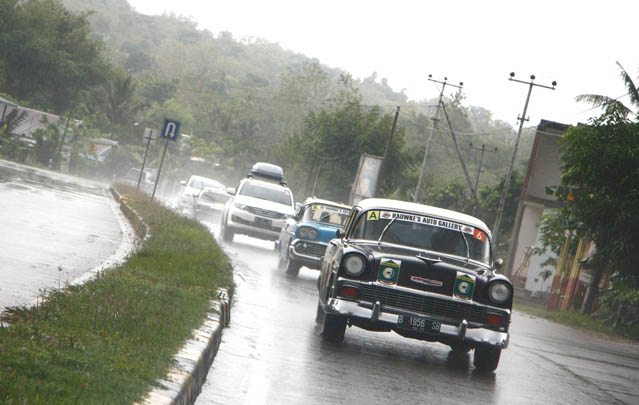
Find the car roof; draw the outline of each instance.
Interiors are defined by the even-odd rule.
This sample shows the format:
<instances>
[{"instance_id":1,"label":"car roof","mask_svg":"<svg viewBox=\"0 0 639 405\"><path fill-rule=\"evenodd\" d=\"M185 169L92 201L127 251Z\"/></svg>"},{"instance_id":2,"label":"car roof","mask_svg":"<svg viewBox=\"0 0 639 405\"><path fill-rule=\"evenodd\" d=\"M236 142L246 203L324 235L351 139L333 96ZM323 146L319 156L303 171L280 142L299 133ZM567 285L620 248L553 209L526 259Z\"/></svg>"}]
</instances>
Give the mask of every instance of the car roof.
<instances>
[{"instance_id":1,"label":"car roof","mask_svg":"<svg viewBox=\"0 0 639 405\"><path fill-rule=\"evenodd\" d=\"M490 235L490 231L486 224L478 218L455 211L426 205L403 201L377 198L369 198L360 201L356 206L363 210L376 209L385 209L409 212L417 214L437 216L437 217L460 222L480 228Z\"/></svg>"},{"instance_id":2,"label":"car roof","mask_svg":"<svg viewBox=\"0 0 639 405\"><path fill-rule=\"evenodd\" d=\"M334 206L342 208L346 210L350 211L352 207L348 205L341 203L335 202L328 200L312 197L310 197L305 200L304 205L315 204L321 204Z\"/></svg>"}]
</instances>

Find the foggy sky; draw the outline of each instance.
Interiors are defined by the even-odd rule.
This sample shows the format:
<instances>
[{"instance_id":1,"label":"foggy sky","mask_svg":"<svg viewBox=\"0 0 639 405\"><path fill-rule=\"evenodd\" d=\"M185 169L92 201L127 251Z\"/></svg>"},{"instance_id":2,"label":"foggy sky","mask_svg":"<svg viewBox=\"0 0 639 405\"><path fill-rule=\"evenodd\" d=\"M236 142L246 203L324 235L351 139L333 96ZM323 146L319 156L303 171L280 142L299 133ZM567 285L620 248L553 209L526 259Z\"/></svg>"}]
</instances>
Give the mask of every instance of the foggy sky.
<instances>
[{"instance_id":1,"label":"foggy sky","mask_svg":"<svg viewBox=\"0 0 639 405\"><path fill-rule=\"evenodd\" d=\"M634 79L639 74L639 54L633 47L636 33L634 20L639 13L639 1L610 0L605 2L586 0L489 1L464 0L432 1L326 0L322 1L268 0L201 1L129 0L133 8L144 14L172 13L193 18L200 28L216 33L229 30L237 40L255 36L279 44L284 48L318 59L322 64L345 70L361 80L377 71L379 80L384 77L396 92L404 89L409 98L415 100L430 99L438 96L439 88L427 79L429 72L436 79L447 77L451 83L464 82L466 98L464 104L481 106L493 112L494 118L503 120L514 126L524 107L528 86L508 81L509 73L514 70L517 79L526 80L534 73L538 84L549 85L555 79L558 83L557 90L533 89L527 116L531 120L525 126L536 125L542 118L568 124L583 122L601 111L573 100L578 94L589 93L618 97L626 93L615 62L619 61Z\"/></svg>"}]
</instances>

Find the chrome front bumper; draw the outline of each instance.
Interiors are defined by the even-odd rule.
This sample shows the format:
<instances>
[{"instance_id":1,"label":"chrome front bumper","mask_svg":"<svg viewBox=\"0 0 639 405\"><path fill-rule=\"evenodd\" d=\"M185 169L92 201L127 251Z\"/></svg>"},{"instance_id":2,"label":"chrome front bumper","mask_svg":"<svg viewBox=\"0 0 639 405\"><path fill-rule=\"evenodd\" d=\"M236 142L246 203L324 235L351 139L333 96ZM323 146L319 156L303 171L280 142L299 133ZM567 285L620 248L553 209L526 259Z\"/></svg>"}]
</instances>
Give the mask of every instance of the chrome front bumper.
<instances>
[{"instance_id":1,"label":"chrome front bumper","mask_svg":"<svg viewBox=\"0 0 639 405\"><path fill-rule=\"evenodd\" d=\"M374 323L383 324L391 328L396 328L398 324L398 316L402 314L422 316L429 319L441 321L441 328L438 336L445 337L462 342L467 343L473 346L481 345L504 349L508 346L509 340L509 333L497 331L481 327L477 327L464 320L456 325L452 324L447 320L442 320L437 317L424 314L419 314L393 308L389 308L385 309L379 302L373 304L364 302L358 302L346 300L338 298L330 298L327 303L325 310L327 314L337 315L353 319L355 318Z\"/></svg>"}]
</instances>

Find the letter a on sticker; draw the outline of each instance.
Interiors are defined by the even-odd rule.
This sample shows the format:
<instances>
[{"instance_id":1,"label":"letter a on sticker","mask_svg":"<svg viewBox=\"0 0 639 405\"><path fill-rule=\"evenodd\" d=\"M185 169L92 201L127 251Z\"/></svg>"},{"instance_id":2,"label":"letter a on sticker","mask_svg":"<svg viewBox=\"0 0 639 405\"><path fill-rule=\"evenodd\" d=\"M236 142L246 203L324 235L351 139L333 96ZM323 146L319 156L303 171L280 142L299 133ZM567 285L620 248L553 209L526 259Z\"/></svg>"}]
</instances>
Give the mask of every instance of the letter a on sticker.
<instances>
[{"instance_id":1,"label":"letter a on sticker","mask_svg":"<svg viewBox=\"0 0 639 405\"><path fill-rule=\"evenodd\" d=\"M369 211L367 214L367 220L371 221L372 220L378 220L379 218L379 211Z\"/></svg>"}]
</instances>

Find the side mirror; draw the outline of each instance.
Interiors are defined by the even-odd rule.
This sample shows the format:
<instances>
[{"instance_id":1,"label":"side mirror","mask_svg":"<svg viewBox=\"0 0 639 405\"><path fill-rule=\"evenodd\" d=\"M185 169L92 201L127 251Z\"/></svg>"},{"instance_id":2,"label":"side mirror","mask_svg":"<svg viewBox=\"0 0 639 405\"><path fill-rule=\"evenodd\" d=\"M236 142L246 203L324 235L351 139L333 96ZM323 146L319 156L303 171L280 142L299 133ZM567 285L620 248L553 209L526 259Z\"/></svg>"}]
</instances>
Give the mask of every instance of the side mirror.
<instances>
[{"instance_id":1,"label":"side mirror","mask_svg":"<svg viewBox=\"0 0 639 405\"><path fill-rule=\"evenodd\" d=\"M336 238L340 239L344 237L345 235L345 233L343 229L337 229L336 232Z\"/></svg>"},{"instance_id":2,"label":"side mirror","mask_svg":"<svg viewBox=\"0 0 639 405\"><path fill-rule=\"evenodd\" d=\"M501 270L502 267L504 262L502 258L495 259L494 266L496 270Z\"/></svg>"},{"instance_id":3,"label":"side mirror","mask_svg":"<svg viewBox=\"0 0 639 405\"><path fill-rule=\"evenodd\" d=\"M182 186L186 186L187 182L188 181L182 180L184 181L180 181L180 183Z\"/></svg>"},{"instance_id":4,"label":"side mirror","mask_svg":"<svg viewBox=\"0 0 639 405\"><path fill-rule=\"evenodd\" d=\"M231 195L235 195L235 189L231 187L228 187L226 190L227 194Z\"/></svg>"}]
</instances>

